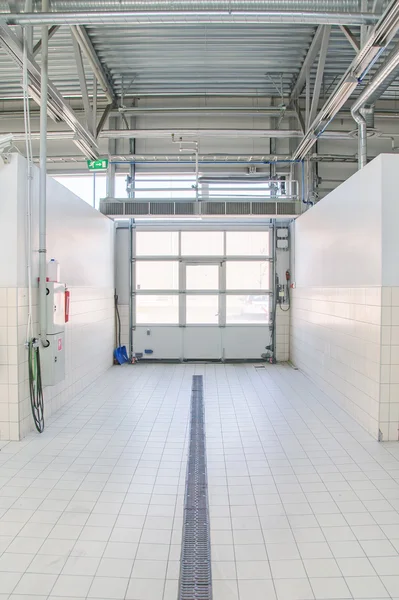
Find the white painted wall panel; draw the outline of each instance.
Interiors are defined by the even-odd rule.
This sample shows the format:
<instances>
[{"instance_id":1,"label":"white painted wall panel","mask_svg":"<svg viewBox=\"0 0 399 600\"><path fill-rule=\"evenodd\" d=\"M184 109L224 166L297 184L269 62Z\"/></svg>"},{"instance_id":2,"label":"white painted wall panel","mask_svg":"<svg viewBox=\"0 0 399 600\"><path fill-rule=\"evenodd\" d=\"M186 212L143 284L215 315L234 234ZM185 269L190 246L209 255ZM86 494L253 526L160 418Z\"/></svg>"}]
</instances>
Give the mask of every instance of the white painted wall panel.
<instances>
[{"instance_id":1,"label":"white painted wall panel","mask_svg":"<svg viewBox=\"0 0 399 600\"><path fill-rule=\"evenodd\" d=\"M291 360L317 382L327 395L353 416L375 437L384 440L398 440L399 414L398 392L399 374L397 349L399 342L399 271L397 264L399 245L397 226L399 219L399 204L397 198L399 183L399 157L395 155L382 155L352 177L296 221L294 228L295 240L295 274L296 288L293 292L293 304L291 330Z\"/></svg>"},{"instance_id":2,"label":"white painted wall panel","mask_svg":"<svg viewBox=\"0 0 399 600\"><path fill-rule=\"evenodd\" d=\"M1 255L0 282L0 287L11 287L16 286L17 270L17 252L15 251L17 236L17 188L18 184L17 177L18 162L13 160L11 164L0 168L0 251Z\"/></svg>"},{"instance_id":3,"label":"white painted wall panel","mask_svg":"<svg viewBox=\"0 0 399 600\"><path fill-rule=\"evenodd\" d=\"M56 386L46 387L44 391L46 420L58 409L71 400L78 401L79 394L112 364L112 350L114 342L114 322L113 301L114 279L114 224L93 209L53 179L48 178L47 242L48 258L57 258L61 265L61 278L68 286L71 292L70 322L66 325L65 340L66 356L66 378ZM3 351L0 349L0 439L19 439L33 428L29 397L27 352L25 347L28 310L26 268L26 160L15 154L11 163L0 171L0 179L7 188L13 211L3 212L0 226L4 231L0 244L7 238L9 261L3 261L0 270L0 321L3 325L4 331L0 329L0 348L7 347L7 364L1 364ZM38 225L38 170L35 166L33 176L33 243L32 264L34 334L37 334Z\"/></svg>"},{"instance_id":4,"label":"white painted wall panel","mask_svg":"<svg viewBox=\"0 0 399 600\"><path fill-rule=\"evenodd\" d=\"M382 285L392 287L399 287L399 171L399 159L398 155L391 154L383 156L382 165L382 174L381 178L383 202L382 209Z\"/></svg>"},{"instance_id":5,"label":"white painted wall panel","mask_svg":"<svg viewBox=\"0 0 399 600\"><path fill-rule=\"evenodd\" d=\"M298 219L295 223L295 289L292 294L293 303L291 319L291 358L294 363L315 380L327 395L353 416L377 439L379 430L381 311L382 258L381 230L382 224L382 159L378 158L348 180Z\"/></svg>"},{"instance_id":6,"label":"white painted wall panel","mask_svg":"<svg viewBox=\"0 0 399 600\"><path fill-rule=\"evenodd\" d=\"M346 286L351 287L381 285L382 281L381 213L382 199L382 158L378 157L360 172L355 174L310 210L297 219L295 227L296 233L296 285L303 287Z\"/></svg>"}]
</instances>

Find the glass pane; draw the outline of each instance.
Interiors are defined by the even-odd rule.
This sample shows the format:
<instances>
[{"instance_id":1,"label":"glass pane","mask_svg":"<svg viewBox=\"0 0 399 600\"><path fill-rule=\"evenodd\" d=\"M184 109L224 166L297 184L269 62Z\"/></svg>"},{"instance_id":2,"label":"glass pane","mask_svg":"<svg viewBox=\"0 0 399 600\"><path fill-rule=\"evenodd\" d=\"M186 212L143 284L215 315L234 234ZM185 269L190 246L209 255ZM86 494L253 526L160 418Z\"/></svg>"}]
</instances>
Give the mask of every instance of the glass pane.
<instances>
[{"instance_id":1,"label":"glass pane","mask_svg":"<svg viewBox=\"0 0 399 600\"><path fill-rule=\"evenodd\" d=\"M178 256L178 232L159 231L151 232L138 231L136 234L136 256Z\"/></svg>"},{"instance_id":2,"label":"glass pane","mask_svg":"<svg viewBox=\"0 0 399 600\"><path fill-rule=\"evenodd\" d=\"M187 265L186 270L186 288L189 290L214 290L219 288L219 265Z\"/></svg>"},{"instance_id":3,"label":"glass pane","mask_svg":"<svg viewBox=\"0 0 399 600\"><path fill-rule=\"evenodd\" d=\"M261 255L268 256L270 249L270 235L269 231L241 232L234 232L226 232L226 254L231 256L250 255L260 256Z\"/></svg>"},{"instance_id":4,"label":"glass pane","mask_svg":"<svg viewBox=\"0 0 399 600\"><path fill-rule=\"evenodd\" d=\"M216 295L187 295L186 300L186 324L213 324L217 325L219 317L218 313L219 309L219 297Z\"/></svg>"},{"instance_id":5,"label":"glass pane","mask_svg":"<svg viewBox=\"0 0 399 600\"><path fill-rule=\"evenodd\" d=\"M270 297L266 295L251 295L245 296L231 295L226 295L226 324L268 324L270 320Z\"/></svg>"},{"instance_id":6,"label":"glass pane","mask_svg":"<svg viewBox=\"0 0 399 600\"><path fill-rule=\"evenodd\" d=\"M181 233L182 255L189 256L212 256L210 255L222 256L224 252L224 244L223 240L224 236L222 231L207 231L196 232L192 231L189 231Z\"/></svg>"},{"instance_id":7,"label":"glass pane","mask_svg":"<svg viewBox=\"0 0 399 600\"><path fill-rule=\"evenodd\" d=\"M179 263L176 261L136 261L136 290L177 290L179 283Z\"/></svg>"},{"instance_id":8,"label":"glass pane","mask_svg":"<svg viewBox=\"0 0 399 600\"><path fill-rule=\"evenodd\" d=\"M160 296L154 295L136 295L136 324L178 324L179 316L179 303L177 295L164 295Z\"/></svg>"},{"instance_id":9,"label":"glass pane","mask_svg":"<svg viewBox=\"0 0 399 600\"><path fill-rule=\"evenodd\" d=\"M168 174L160 175L152 175L149 173L136 174L135 183L135 199L142 199L146 200L151 199L179 199L183 198L188 199L195 199L195 190L192 188L195 183L195 178L191 175Z\"/></svg>"},{"instance_id":10,"label":"glass pane","mask_svg":"<svg viewBox=\"0 0 399 600\"><path fill-rule=\"evenodd\" d=\"M270 278L269 273L270 263L267 261L226 261L226 289L235 290L247 289L248 290L268 290L270 287Z\"/></svg>"}]
</instances>

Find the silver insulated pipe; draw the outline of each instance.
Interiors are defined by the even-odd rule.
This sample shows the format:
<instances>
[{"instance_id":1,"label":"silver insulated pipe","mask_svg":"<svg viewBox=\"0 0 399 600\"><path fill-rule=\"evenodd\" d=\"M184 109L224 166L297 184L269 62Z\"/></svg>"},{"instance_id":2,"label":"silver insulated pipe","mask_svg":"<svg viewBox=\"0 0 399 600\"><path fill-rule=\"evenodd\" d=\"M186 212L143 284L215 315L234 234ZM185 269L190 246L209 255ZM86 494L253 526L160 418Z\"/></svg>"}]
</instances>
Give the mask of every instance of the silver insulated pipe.
<instances>
[{"instance_id":1,"label":"silver insulated pipe","mask_svg":"<svg viewBox=\"0 0 399 600\"><path fill-rule=\"evenodd\" d=\"M170 12L177 11L263 11L267 10L299 12L303 11L320 12L335 12L339 13L352 12L359 12L359 4L358 0L307 0L202 0L78 0L51 0L51 10L55 12L97 11L166 11ZM14 0L12 12L24 12L25 0ZM2 0L0 4L0 12L10 12L10 2ZM41 2L36 0L32 3L39 12Z\"/></svg>"},{"instance_id":2,"label":"silver insulated pipe","mask_svg":"<svg viewBox=\"0 0 399 600\"><path fill-rule=\"evenodd\" d=\"M293 1L269 0L110 0L52 0L50 13L40 15L40 12L26 13L20 0L14 0L11 13L8 1L0 0L0 17L9 25L128 25L157 24L162 25L214 23L226 24L237 23L249 24L286 23L304 24L359 25L374 25L378 20L380 15L369 12L365 13L359 12L359 3L351 0L319 0L315 2L308 0Z\"/></svg>"}]
</instances>

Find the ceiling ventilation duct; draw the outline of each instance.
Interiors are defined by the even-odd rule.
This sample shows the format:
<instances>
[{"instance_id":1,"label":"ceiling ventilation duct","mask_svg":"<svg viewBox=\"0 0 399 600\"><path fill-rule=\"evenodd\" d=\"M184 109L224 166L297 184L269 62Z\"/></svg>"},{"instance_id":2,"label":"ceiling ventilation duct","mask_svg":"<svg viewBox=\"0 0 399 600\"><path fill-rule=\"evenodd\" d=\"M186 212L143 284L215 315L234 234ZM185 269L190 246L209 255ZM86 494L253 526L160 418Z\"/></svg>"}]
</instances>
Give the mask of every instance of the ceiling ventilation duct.
<instances>
[{"instance_id":1,"label":"ceiling ventilation duct","mask_svg":"<svg viewBox=\"0 0 399 600\"><path fill-rule=\"evenodd\" d=\"M125 10L150 11L227 11L227 12L236 10L245 11L271 10L276 11L310 11L314 12L317 6L317 12L359 12L359 4L358 0L308 0L206 0L202 1L196 0L51 0L51 10L63 12L88 11L121 11ZM13 4L17 12L25 12L25 0L14 0ZM10 12L10 3L3 0L0 4L0 12ZM33 4L37 10L41 11L41 0L35 0Z\"/></svg>"}]
</instances>

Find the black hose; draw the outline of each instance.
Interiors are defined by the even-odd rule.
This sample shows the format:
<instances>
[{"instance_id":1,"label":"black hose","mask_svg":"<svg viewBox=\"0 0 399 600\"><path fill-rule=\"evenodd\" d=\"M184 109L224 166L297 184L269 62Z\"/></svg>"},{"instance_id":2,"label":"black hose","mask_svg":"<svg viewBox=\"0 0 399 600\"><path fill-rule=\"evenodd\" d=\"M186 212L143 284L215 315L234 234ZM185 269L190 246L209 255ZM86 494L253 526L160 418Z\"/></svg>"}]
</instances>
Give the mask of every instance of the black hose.
<instances>
[{"instance_id":1,"label":"black hose","mask_svg":"<svg viewBox=\"0 0 399 600\"><path fill-rule=\"evenodd\" d=\"M291 307L290 290L289 281L287 281L287 304L288 304L287 308L283 308L282 305L283 304L280 304L280 308L283 312L287 312L289 311Z\"/></svg>"},{"instance_id":2,"label":"black hose","mask_svg":"<svg viewBox=\"0 0 399 600\"><path fill-rule=\"evenodd\" d=\"M33 338L29 343L29 354L28 358L29 368L29 380L30 398L32 414L36 429L41 434L44 430L44 408L42 382L41 374L40 353L38 341Z\"/></svg>"},{"instance_id":3,"label":"black hose","mask_svg":"<svg viewBox=\"0 0 399 600\"><path fill-rule=\"evenodd\" d=\"M118 295L115 294L115 309L117 320L117 333L118 347L121 347L121 322L118 305Z\"/></svg>"}]
</instances>

